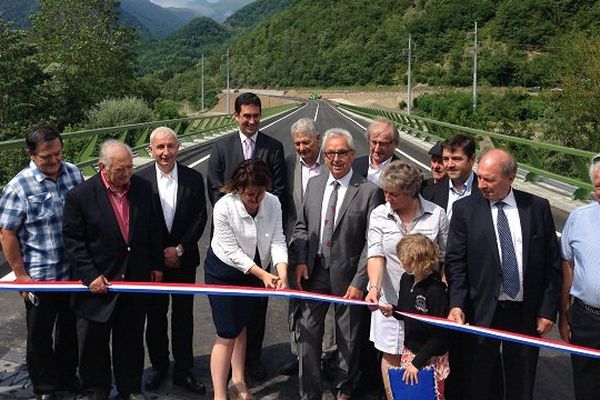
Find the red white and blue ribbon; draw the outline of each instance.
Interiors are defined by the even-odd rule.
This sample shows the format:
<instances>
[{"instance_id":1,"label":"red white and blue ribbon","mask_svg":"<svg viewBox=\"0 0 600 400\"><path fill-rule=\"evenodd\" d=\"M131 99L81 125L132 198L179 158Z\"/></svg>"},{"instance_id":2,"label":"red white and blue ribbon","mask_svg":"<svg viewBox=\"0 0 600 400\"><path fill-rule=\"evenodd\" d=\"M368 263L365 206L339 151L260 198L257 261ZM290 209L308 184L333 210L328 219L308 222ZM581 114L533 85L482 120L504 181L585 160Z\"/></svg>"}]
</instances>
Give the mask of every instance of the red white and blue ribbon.
<instances>
[{"instance_id":1,"label":"red white and blue ribbon","mask_svg":"<svg viewBox=\"0 0 600 400\"><path fill-rule=\"evenodd\" d=\"M205 295L239 296L291 298L348 305L365 306L374 304L360 300L351 300L336 296L288 289L282 290L233 286L197 284L155 283L141 282L110 282L109 291L119 293L170 294ZM466 333L538 347L587 357L600 358L600 350L575 345L557 341L489 328L470 325L461 325L443 318L402 312L403 316L416 319L420 321L440 327ZM0 291L63 292L86 292L90 289L79 282L69 281L49 281L7 282L0 282Z\"/></svg>"}]
</instances>

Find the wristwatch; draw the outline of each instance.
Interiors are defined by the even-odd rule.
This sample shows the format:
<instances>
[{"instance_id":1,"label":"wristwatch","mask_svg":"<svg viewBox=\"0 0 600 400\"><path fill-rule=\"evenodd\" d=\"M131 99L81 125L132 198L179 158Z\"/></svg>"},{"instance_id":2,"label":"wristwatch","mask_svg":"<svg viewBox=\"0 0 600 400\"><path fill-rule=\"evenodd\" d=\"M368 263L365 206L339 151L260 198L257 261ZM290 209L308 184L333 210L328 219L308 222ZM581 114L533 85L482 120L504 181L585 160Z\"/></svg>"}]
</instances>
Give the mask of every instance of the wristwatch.
<instances>
[{"instance_id":1,"label":"wristwatch","mask_svg":"<svg viewBox=\"0 0 600 400\"><path fill-rule=\"evenodd\" d=\"M179 244L176 248L176 253L178 257L181 257L183 255L184 251L184 250L181 244Z\"/></svg>"}]
</instances>

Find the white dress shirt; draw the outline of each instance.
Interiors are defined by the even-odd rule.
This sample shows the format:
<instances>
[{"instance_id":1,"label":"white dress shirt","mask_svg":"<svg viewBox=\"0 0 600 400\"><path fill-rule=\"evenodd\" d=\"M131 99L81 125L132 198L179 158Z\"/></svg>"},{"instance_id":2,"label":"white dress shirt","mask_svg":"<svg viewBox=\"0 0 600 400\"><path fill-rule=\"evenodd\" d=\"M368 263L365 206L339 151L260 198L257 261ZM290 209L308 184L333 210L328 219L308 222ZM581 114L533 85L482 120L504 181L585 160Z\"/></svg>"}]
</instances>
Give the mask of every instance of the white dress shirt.
<instances>
[{"instance_id":1,"label":"white dress shirt","mask_svg":"<svg viewBox=\"0 0 600 400\"><path fill-rule=\"evenodd\" d=\"M267 268L271 262L275 265L288 262L287 247L282 227L282 214L280 202L276 196L267 192L264 197L254 218L248 213L239 195L235 193L228 193L216 202L213 211L213 221L214 233L211 242L211 247L215 255L223 262L247 274L254 263L255 252L258 247L262 267Z\"/></svg>"},{"instance_id":2,"label":"white dress shirt","mask_svg":"<svg viewBox=\"0 0 600 400\"><path fill-rule=\"evenodd\" d=\"M321 170L320 159L322 158L320 152L314 164L311 166L305 163L303 159L299 155L298 157L301 168L302 188L302 193L306 193L305 192L309 179L320 174Z\"/></svg>"},{"instance_id":3,"label":"white dress shirt","mask_svg":"<svg viewBox=\"0 0 600 400\"><path fill-rule=\"evenodd\" d=\"M164 218L169 233L171 230L176 210L178 183L178 168L176 162L173 168L168 175L164 173L155 165L157 183L160 200Z\"/></svg>"},{"instance_id":4,"label":"white dress shirt","mask_svg":"<svg viewBox=\"0 0 600 400\"><path fill-rule=\"evenodd\" d=\"M333 191L333 182L337 180L330 174L325 187L321 210L321 217L319 241L319 249L318 253L322 254L321 244L324 230L324 222L330 197ZM340 208L342 204L353 173L352 168L350 172L336 181L341 185L338 188L338 195L336 205L336 211L334 227L336 226Z\"/></svg>"},{"instance_id":5,"label":"white dress shirt","mask_svg":"<svg viewBox=\"0 0 600 400\"><path fill-rule=\"evenodd\" d=\"M517 260L520 286L517 296L513 298L504 293L502 286L499 295L499 300L518 301L523 301L523 242L521 226L519 214L513 190L511 189L509 193L502 201L506 204L503 209L507 218L511 233L511 237ZM498 251L501 261L502 257L502 253L497 229L498 209L495 205L498 201L490 201L492 216Z\"/></svg>"},{"instance_id":6,"label":"white dress shirt","mask_svg":"<svg viewBox=\"0 0 600 400\"><path fill-rule=\"evenodd\" d=\"M462 186L462 190L459 192L455 189L453 183L451 179L448 180L449 188L449 192L448 201L446 209L446 214L449 222L451 220L453 203L460 199L468 196L471 194L474 180L474 175L473 170L469 177Z\"/></svg>"},{"instance_id":7,"label":"white dress shirt","mask_svg":"<svg viewBox=\"0 0 600 400\"><path fill-rule=\"evenodd\" d=\"M385 166L387 166L391 161L393 157L393 156L383 162L377 167L373 166L369 155L369 166L367 174L367 179L373 183L377 185L378 185L379 179L380 176Z\"/></svg>"}]
</instances>

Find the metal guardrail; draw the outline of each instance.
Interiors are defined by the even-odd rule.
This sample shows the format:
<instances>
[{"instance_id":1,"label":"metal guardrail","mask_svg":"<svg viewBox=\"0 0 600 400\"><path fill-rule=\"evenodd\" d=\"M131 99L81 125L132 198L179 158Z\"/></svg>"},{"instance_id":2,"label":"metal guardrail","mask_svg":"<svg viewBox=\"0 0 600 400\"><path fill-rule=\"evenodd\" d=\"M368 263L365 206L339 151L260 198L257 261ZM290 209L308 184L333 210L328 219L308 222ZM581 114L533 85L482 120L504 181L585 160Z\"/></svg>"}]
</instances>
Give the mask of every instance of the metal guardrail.
<instances>
[{"instance_id":1,"label":"metal guardrail","mask_svg":"<svg viewBox=\"0 0 600 400\"><path fill-rule=\"evenodd\" d=\"M153 129L160 126L168 126L177 133L179 140L193 141L213 134L217 132L233 129L237 124L230 115L220 114L219 115L156 121L103 128L63 133L65 158L73 162L82 169L85 175L92 175L96 173L95 166L98 161L98 153L100 142L109 139L118 139L129 144L135 153L142 156L149 156L146 149L149 142L149 136ZM24 154L24 138L0 142L0 155L9 152L14 156ZM299 103L271 107L263 109L262 118L265 119L286 111L299 107ZM6 175L12 176L20 169L18 165L22 166L22 160L12 163L17 167L15 171L6 174L2 185L6 183Z\"/></svg>"},{"instance_id":2,"label":"metal guardrail","mask_svg":"<svg viewBox=\"0 0 600 400\"><path fill-rule=\"evenodd\" d=\"M549 178L570 185L574 187L573 198L579 200L588 200L591 192L594 188L589 182L588 169L589 160L596 154L592 152L566 147L554 144L506 135L457 125L417 116L394 111L343 104L339 104L338 107L369 118L378 117L384 117L392 121L402 130L412 135L431 141L443 140L456 133L462 133L475 137L477 142L485 138L489 139L495 147L507 149L514 153L515 148L522 150L517 157L519 167L527 171L525 180L535 182L541 177ZM542 159L547 152L560 154L573 163L577 177L568 176L543 169Z\"/></svg>"}]
</instances>

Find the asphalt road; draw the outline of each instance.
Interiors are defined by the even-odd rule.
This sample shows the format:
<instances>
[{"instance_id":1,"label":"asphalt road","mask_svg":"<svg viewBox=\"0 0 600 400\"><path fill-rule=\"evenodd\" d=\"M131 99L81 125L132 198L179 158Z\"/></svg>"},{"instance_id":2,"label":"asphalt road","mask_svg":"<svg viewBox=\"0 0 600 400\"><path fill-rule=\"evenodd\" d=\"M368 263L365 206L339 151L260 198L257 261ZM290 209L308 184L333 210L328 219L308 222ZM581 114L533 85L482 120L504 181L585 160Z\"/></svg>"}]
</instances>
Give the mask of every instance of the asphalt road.
<instances>
[{"instance_id":1,"label":"asphalt road","mask_svg":"<svg viewBox=\"0 0 600 400\"><path fill-rule=\"evenodd\" d=\"M24 364L25 333L24 308L19 297L12 293L0 292L0 395L0 399L27 399L32 397ZM280 367L292 358L288 343L287 320L287 302L277 299L270 299L263 355L263 361L269 371L267 381L260 385L254 385L252 391L257 399L297 399L298 378L279 375ZM283 144L286 154L293 151L290 129L291 124L301 117L316 118L317 129L322 132L329 128L338 127L348 129L354 136L358 157L368 153L368 144L363 133L368 122L361 119L352 119L342 114L325 102L310 102L305 106L288 114L263 123L263 131L279 139ZM568 400L573 398L572 391L570 361L568 356L554 352L541 351L535 393L535 399L554 400ZM207 299L203 296L195 296L195 333L194 337L195 373L209 388L206 398L213 397L210 389L209 356L215 334ZM203 144L191 150L186 150L180 157L180 161L196 169L206 176L207 158L210 152L210 144ZM412 162L416 160L423 165L428 165L428 157L425 151L411 141L402 140L400 156ZM165 382L159 391L147 394L150 399L189 399L196 398ZM210 222L199 242L201 254L205 254L209 244ZM0 276L4 276L10 270L1 259ZM557 226L562 226L566 214L557 212ZM197 282L203 282L202 262L198 269ZM550 338L559 339L555 329ZM374 395L355 399L375 399ZM323 398L332 398L329 392Z\"/></svg>"}]
</instances>

